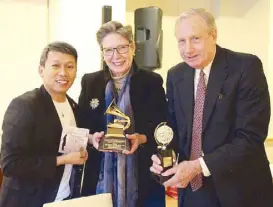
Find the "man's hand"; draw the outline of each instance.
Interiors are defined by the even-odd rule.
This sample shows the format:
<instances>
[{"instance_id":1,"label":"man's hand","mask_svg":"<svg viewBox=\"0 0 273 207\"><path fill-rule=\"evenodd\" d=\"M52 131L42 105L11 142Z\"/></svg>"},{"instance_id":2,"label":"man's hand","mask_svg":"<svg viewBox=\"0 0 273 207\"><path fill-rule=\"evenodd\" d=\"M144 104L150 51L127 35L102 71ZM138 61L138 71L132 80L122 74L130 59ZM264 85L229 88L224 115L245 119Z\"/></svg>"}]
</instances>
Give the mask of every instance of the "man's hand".
<instances>
[{"instance_id":1,"label":"man's hand","mask_svg":"<svg viewBox=\"0 0 273 207\"><path fill-rule=\"evenodd\" d=\"M130 135L128 134L126 134L126 136L129 140L131 143L131 147L130 151L126 150L123 151L124 154L132 154L136 151L140 144L143 144L147 142L147 138L146 135L142 134L135 133Z\"/></svg>"},{"instance_id":2,"label":"man's hand","mask_svg":"<svg viewBox=\"0 0 273 207\"><path fill-rule=\"evenodd\" d=\"M158 175L162 173L163 169L163 166L162 168L160 160L156 155L152 155L151 160L152 158L153 163L151 167L150 166L150 171L156 174L158 174Z\"/></svg>"},{"instance_id":3,"label":"man's hand","mask_svg":"<svg viewBox=\"0 0 273 207\"><path fill-rule=\"evenodd\" d=\"M57 157L57 166L62 165L69 164L80 165L84 164L84 163L88 158L88 152L86 150L82 149L81 148L80 152L73 152L60 156Z\"/></svg>"},{"instance_id":4,"label":"man's hand","mask_svg":"<svg viewBox=\"0 0 273 207\"><path fill-rule=\"evenodd\" d=\"M184 161L180 163L172 168L161 174L164 175L162 176L175 175L173 177L164 183L163 183L165 187L171 186L179 188L186 188L193 178L197 175L203 172L199 161L197 158L197 160L189 161Z\"/></svg>"}]
</instances>

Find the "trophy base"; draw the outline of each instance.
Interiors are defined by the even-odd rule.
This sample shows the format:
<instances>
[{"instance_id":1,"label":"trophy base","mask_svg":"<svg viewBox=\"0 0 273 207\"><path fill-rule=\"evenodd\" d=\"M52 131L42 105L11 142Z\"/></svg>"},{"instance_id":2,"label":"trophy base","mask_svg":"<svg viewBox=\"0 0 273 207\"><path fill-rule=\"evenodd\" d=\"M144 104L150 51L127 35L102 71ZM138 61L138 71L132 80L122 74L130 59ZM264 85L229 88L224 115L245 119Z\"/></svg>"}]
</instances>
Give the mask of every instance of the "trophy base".
<instances>
[{"instance_id":1,"label":"trophy base","mask_svg":"<svg viewBox=\"0 0 273 207\"><path fill-rule=\"evenodd\" d=\"M174 175L165 176L154 174L153 175L154 179L159 183L162 185L163 185L163 183L170 179L172 179L170 178Z\"/></svg>"},{"instance_id":2,"label":"trophy base","mask_svg":"<svg viewBox=\"0 0 273 207\"><path fill-rule=\"evenodd\" d=\"M103 137L100 142L99 145L98 150L103 151L109 151L122 152L124 150L130 150L130 144L128 139L127 138L113 137Z\"/></svg>"},{"instance_id":3,"label":"trophy base","mask_svg":"<svg viewBox=\"0 0 273 207\"><path fill-rule=\"evenodd\" d=\"M166 171L174 166L174 157L175 155L173 150L169 149L164 149L166 150L158 150L157 157L159 158L161 162L161 166L163 167L163 171L162 173ZM164 176L156 174L153 175L154 179L161 184L162 184L171 178L174 175Z\"/></svg>"},{"instance_id":4,"label":"trophy base","mask_svg":"<svg viewBox=\"0 0 273 207\"><path fill-rule=\"evenodd\" d=\"M167 149L163 150L158 150L158 151L157 155L161 162L161 164L164 170L165 171L170 168L173 167L175 159L175 155L173 150L171 149Z\"/></svg>"}]
</instances>

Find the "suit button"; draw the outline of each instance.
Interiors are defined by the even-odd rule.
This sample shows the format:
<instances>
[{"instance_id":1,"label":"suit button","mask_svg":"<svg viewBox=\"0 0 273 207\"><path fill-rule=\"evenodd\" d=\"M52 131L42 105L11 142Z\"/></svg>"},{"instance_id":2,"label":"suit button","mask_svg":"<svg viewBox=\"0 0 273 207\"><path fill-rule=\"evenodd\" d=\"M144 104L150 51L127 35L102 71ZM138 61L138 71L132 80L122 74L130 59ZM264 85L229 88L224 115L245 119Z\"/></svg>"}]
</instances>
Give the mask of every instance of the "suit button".
<instances>
[{"instance_id":1,"label":"suit button","mask_svg":"<svg viewBox=\"0 0 273 207\"><path fill-rule=\"evenodd\" d=\"M230 168L227 173L229 175L233 174L232 173L232 170Z\"/></svg>"}]
</instances>

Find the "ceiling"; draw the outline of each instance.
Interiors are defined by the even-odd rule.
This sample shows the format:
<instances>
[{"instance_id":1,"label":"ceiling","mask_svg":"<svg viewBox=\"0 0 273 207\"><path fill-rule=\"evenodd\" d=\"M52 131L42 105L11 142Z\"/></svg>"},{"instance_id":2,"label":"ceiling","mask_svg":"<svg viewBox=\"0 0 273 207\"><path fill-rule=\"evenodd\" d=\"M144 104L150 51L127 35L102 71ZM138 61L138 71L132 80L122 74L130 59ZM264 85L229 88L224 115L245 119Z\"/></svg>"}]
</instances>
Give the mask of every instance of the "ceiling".
<instances>
[{"instance_id":1,"label":"ceiling","mask_svg":"<svg viewBox=\"0 0 273 207\"><path fill-rule=\"evenodd\" d=\"M0 0L0 3L27 3L37 5L43 5L47 4L47 1L49 0Z\"/></svg>"},{"instance_id":2,"label":"ceiling","mask_svg":"<svg viewBox=\"0 0 273 207\"><path fill-rule=\"evenodd\" d=\"M164 16L177 16L184 11L193 8L203 8L212 13L213 13L216 18L220 15L225 16L240 17L245 15L251 8L261 0L126 0L126 12L134 12L135 9L144 7L155 6L161 8Z\"/></svg>"},{"instance_id":3,"label":"ceiling","mask_svg":"<svg viewBox=\"0 0 273 207\"><path fill-rule=\"evenodd\" d=\"M163 14L167 16L178 16L181 12L186 10L190 8L206 8L207 10L211 10L211 3L218 0L169 0L127 0L126 3L126 9L128 12L132 12L136 9L145 7L154 6L161 8L163 10Z\"/></svg>"}]
</instances>

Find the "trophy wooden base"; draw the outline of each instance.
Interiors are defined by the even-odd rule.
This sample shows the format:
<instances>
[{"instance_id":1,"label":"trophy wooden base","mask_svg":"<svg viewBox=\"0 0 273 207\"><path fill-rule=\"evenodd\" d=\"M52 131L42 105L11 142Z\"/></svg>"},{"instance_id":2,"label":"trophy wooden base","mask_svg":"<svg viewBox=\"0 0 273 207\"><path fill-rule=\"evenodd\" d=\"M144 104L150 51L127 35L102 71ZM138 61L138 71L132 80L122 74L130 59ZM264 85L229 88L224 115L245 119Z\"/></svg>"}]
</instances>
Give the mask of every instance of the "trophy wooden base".
<instances>
[{"instance_id":1,"label":"trophy wooden base","mask_svg":"<svg viewBox=\"0 0 273 207\"><path fill-rule=\"evenodd\" d=\"M163 185L163 183L170 179L173 175L165 176L160 175L153 173L153 177L156 181L162 185Z\"/></svg>"},{"instance_id":2,"label":"trophy wooden base","mask_svg":"<svg viewBox=\"0 0 273 207\"><path fill-rule=\"evenodd\" d=\"M103 137L100 142L99 145L98 150L103 151L109 151L122 152L124 150L130 150L130 144L128 139L124 137L124 138L117 137L113 137L109 136L111 137Z\"/></svg>"},{"instance_id":3,"label":"trophy wooden base","mask_svg":"<svg viewBox=\"0 0 273 207\"><path fill-rule=\"evenodd\" d=\"M159 158L161 162L161 166L163 167L163 171L162 173L166 171L174 166L174 157L175 155L172 149L160 149L159 151L158 149L157 157ZM162 184L171 178L174 175L165 176L154 174L154 179L161 184Z\"/></svg>"}]
</instances>

